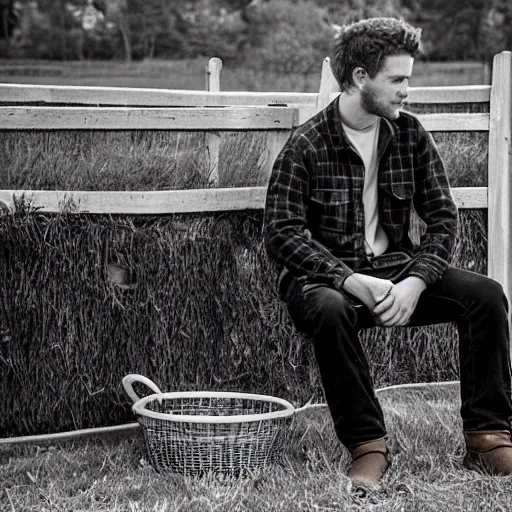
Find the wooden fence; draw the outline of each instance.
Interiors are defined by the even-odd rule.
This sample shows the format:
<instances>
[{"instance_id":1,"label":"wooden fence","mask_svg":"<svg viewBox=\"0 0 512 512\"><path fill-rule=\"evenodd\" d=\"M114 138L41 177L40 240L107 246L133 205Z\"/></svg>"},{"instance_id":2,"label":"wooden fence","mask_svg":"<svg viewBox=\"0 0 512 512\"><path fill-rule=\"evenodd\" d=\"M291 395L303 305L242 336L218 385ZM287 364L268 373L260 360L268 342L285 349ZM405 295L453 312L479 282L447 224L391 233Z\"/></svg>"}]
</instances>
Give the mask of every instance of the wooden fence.
<instances>
[{"instance_id":1,"label":"wooden fence","mask_svg":"<svg viewBox=\"0 0 512 512\"><path fill-rule=\"evenodd\" d=\"M219 175L219 132L226 130L263 130L268 132L266 153L262 158L267 173L291 130L322 108L338 94L327 58L324 62L319 93L220 92L220 76L222 65L218 59L212 59L207 66L207 92L197 91L0 84L0 121L0 130L205 130L210 162L210 178L214 187ZM490 113L442 113L417 115L428 131L480 131L489 133L488 187L467 187L451 189L459 209L488 209L488 275L502 284L510 300L512 296L512 266L510 248L512 237L512 52L502 52L494 57L493 75L490 86L473 86L410 88L409 103L459 104L464 103L490 103ZM44 211L57 212L63 203L71 199L78 206L74 212L155 214L253 209L264 209L266 187L245 187L240 188L137 192L34 191L0 190L0 200L9 205L13 203L15 196L25 195Z\"/></svg>"}]
</instances>

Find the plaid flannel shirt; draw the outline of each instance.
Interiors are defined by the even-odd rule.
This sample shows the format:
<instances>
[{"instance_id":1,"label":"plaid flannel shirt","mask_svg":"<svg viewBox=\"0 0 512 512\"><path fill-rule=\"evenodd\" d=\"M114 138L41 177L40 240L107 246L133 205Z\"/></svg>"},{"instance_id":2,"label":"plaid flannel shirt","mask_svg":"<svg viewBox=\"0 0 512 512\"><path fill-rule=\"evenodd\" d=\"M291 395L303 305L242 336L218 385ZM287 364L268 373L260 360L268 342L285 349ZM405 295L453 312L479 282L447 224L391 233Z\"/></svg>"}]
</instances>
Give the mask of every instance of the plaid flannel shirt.
<instances>
[{"instance_id":1,"label":"plaid flannel shirt","mask_svg":"<svg viewBox=\"0 0 512 512\"><path fill-rule=\"evenodd\" d=\"M312 281L326 282L340 291L346 278L370 261L365 251L365 229L363 200L364 164L348 140L342 127L337 98L323 110L294 130L276 160L270 177L266 200L264 227L265 244L269 256L293 275ZM379 220L389 239L388 251L406 251L412 258L407 275L418 276L428 284L434 283L448 267L456 240L457 226L457 209L451 196L447 176L433 139L412 114L401 112L398 120L392 121L382 118L378 142L378 184ZM410 220L412 205L426 225L426 231L421 237L419 246L414 246L409 236Z\"/></svg>"}]
</instances>

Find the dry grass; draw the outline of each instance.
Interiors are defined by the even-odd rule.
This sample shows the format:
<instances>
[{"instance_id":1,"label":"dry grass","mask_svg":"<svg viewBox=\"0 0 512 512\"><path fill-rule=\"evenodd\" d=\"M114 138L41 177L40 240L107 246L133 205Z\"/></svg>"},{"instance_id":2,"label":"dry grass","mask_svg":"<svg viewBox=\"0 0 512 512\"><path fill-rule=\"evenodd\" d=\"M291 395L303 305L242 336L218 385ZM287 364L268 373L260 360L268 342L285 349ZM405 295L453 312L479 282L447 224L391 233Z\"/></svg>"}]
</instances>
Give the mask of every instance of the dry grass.
<instances>
[{"instance_id":1,"label":"dry grass","mask_svg":"<svg viewBox=\"0 0 512 512\"><path fill-rule=\"evenodd\" d=\"M280 511L402 511L413 512L438 511L464 512L507 511L512 509L512 477L492 477L466 470L460 465L464 450L458 409L460 405L458 387L388 390L379 395L385 412L394 464L379 487L364 494L352 488L347 477L348 454L336 439L327 409L313 409L299 414L293 427L290 446L281 465L247 479L219 482L155 473L148 464L141 435L115 440L82 440L49 447L40 446L3 448L0 452L0 510L5 511L131 511L249 511L253 512Z\"/></svg>"},{"instance_id":2,"label":"dry grass","mask_svg":"<svg viewBox=\"0 0 512 512\"><path fill-rule=\"evenodd\" d=\"M0 159L4 164L0 169L0 188L8 189L71 190L156 190L206 188L210 186L208 180L210 169L204 132L170 132L153 130L149 131L48 131L0 132ZM219 173L219 187L253 186L266 184L269 165L259 163L260 156L264 153L269 132L242 132L224 131L220 132Z\"/></svg>"},{"instance_id":3,"label":"dry grass","mask_svg":"<svg viewBox=\"0 0 512 512\"><path fill-rule=\"evenodd\" d=\"M0 132L0 161L4 162L0 170L0 189L75 190L156 190L200 188L208 187L209 168L205 132L127 131L57 131L45 132L37 131L15 132ZM258 162L267 141L267 132L229 132L220 132L219 175L218 187L266 185L269 166L263 166ZM450 133L436 133L435 138L453 186L487 186L487 132L454 132Z\"/></svg>"},{"instance_id":4,"label":"dry grass","mask_svg":"<svg viewBox=\"0 0 512 512\"><path fill-rule=\"evenodd\" d=\"M267 393L300 402L321 394L320 380L310 340L296 333L283 304L275 294L275 269L266 255L261 238L262 212L185 215L156 217L132 216L33 215L19 210L16 215L4 216L0 233L0 302L13 342L0 344L0 360L6 378L0 380L0 429L7 435L22 435L122 423L130 416L126 397L119 386L122 376L135 372L148 376L166 390L207 389ZM376 385L456 379L458 374L458 337L452 324L419 328L367 329L361 335ZM480 212L463 212L459 245L456 250L455 265L485 274L485 231ZM136 287L125 291L110 283L106 264L120 265L134 276Z\"/></svg>"}]
</instances>

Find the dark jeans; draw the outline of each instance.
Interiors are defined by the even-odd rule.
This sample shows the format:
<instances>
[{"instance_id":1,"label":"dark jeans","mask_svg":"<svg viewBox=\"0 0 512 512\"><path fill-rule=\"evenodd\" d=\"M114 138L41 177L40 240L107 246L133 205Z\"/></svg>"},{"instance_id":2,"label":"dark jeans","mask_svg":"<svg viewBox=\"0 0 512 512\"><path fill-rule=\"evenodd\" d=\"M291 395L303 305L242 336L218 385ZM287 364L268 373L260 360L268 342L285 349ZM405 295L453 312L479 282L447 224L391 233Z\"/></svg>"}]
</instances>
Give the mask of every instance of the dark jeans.
<instances>
[{"instance_id":1,"label":"dark jeans","mask_svg":"<svg viewBox=\"0 0 512 512\"><path fill-rule=\"evenodd\" d=\"M409 325L418 326L454 321L457 325L459 337L461 395L461 412L464 430L510 430L512 417L510 350L509 346L508 305L501 285L492 279L472 272L449 267L440 280L429 286L421 295ZM375 394L367 360L358 337L359 329L376 325L368 308L357 300L324 284L305 282L294 277L284 291L283 296L295 326L312 337L326 398L339 439L347 448L387 436L382 411ZM361 272L399 282L406 263L397 262L389 267L376 265Z\"/></svg>"}]
</instances>

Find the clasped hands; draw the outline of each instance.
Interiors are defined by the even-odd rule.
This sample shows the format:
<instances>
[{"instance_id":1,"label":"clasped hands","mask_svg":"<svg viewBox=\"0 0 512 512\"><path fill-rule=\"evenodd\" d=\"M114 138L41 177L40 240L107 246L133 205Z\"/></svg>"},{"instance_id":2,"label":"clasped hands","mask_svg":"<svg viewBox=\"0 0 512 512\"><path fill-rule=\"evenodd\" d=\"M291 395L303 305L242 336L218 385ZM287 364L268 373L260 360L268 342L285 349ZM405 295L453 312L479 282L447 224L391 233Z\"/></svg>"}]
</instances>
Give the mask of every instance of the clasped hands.
<instances>
[{"instance_id":1,"label":"clasped hands","mask_svg":"<svg viewBox=\"0 0 512 512\"><path fill-rule=\"evenodd\" d=\"M362 301L368 308L374 317L377 324L388 327L393 326L403 326L408 324L421 294L426 287L425 283L420 277L410 276L396 284L388 280L362 274L354 273L345 280L344 289Z\"/></svg>"}]
</instances>

